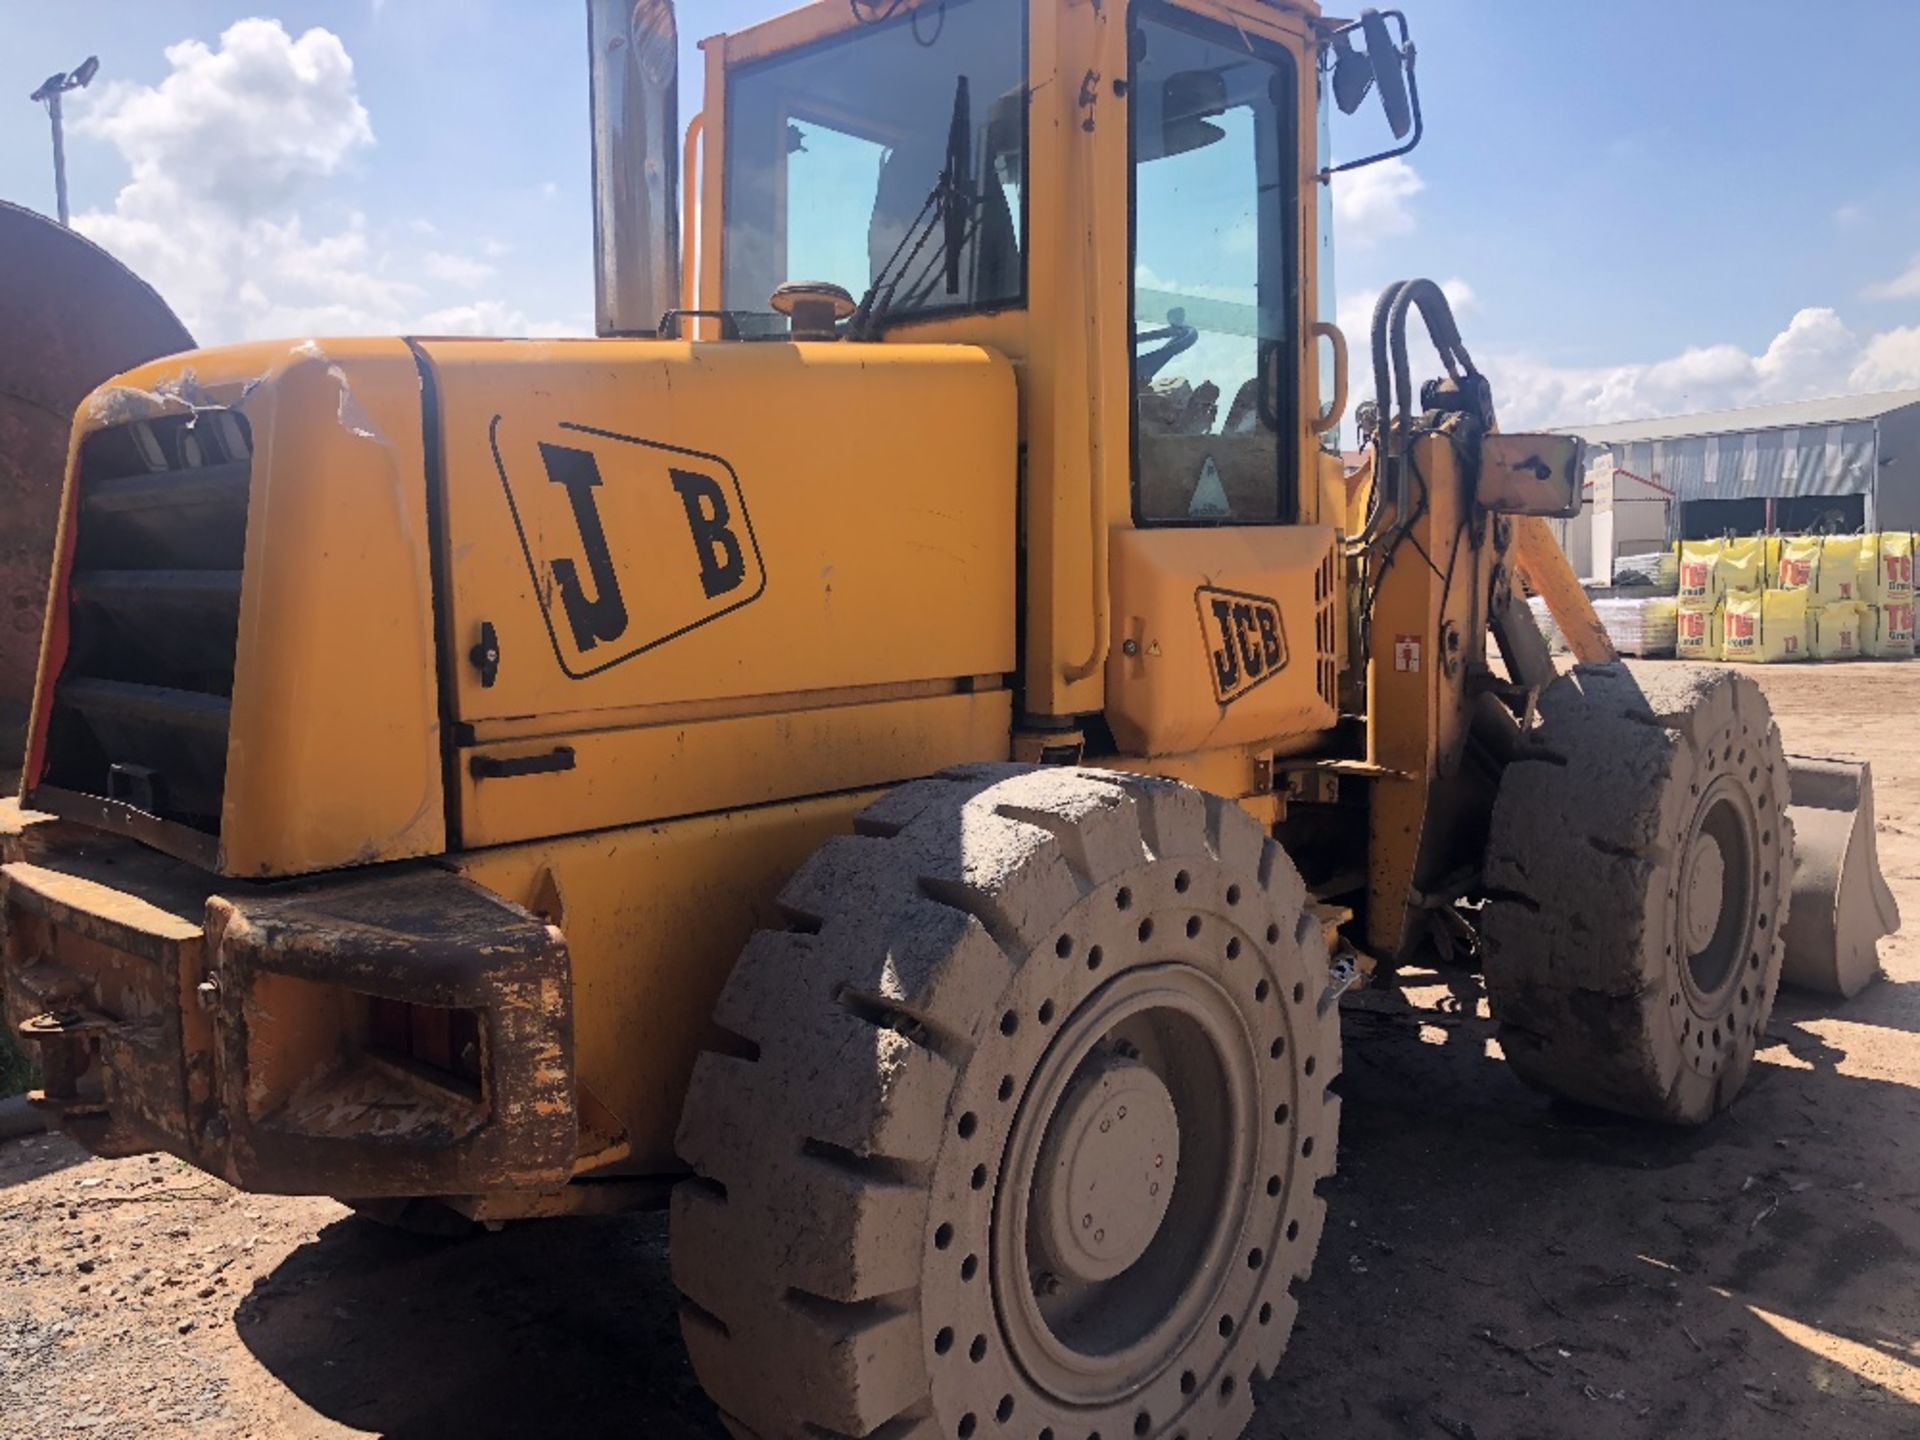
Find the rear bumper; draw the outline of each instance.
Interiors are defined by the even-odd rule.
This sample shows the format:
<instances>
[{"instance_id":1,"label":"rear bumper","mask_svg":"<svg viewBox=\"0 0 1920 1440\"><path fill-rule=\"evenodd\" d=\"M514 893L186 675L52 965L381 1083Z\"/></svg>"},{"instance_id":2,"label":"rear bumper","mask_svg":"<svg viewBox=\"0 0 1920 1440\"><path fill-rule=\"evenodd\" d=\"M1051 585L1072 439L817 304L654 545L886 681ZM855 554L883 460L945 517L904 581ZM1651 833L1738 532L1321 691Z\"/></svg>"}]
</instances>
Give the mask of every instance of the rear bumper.
<instances>
[{"instance_id":1,"label":"rear bumper","mask_svg":"<svg viewBox=\"0 0 1920 1440\"><path fill-rule=\"evenodd\" d=\"M99 1155L168 1151L249 1191L359 1198L555 1190L571 1177L578 1145L568 951L558 929L458 876L430 866L394 866L306 883L238 885L133 845L0 806L0 981L7 1020L44 1074L38 1101L61 1127Z\"/></svg>"}]
</instances>

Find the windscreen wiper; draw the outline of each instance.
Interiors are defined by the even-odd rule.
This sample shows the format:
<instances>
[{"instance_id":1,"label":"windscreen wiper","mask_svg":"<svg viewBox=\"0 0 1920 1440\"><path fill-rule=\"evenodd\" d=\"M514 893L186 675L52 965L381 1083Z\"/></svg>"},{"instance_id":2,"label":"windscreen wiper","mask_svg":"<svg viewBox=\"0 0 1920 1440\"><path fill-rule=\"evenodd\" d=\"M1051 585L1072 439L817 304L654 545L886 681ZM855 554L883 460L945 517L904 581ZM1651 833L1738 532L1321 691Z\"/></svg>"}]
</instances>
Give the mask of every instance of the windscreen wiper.
<instances>
[{"instance_id":1,"label":"windscreen wiper","mask_svg":"<svg viewBox=\"0 0 1920 1440\"><path fill-rule=\"evenodd\" d=\"M941 241L928 262L929 271L934 261L943 257L946 294L958 296L961 288L961 264L977 202L972 177L972 113L969 77L962 75L957 78L945 157L938 181L890 257L875 276L848 323L849 338L871 338L893 307L902 284L938 231ZM909 298L924 294L923 286L916 284Z\"/></svg>"},{"instance_id":2,"label":"windscreen wiper","mask_svg":"<svg viewBox=\"0 0 1920 1440\"><path fill-rule=\"evenodd\" d=\"M960 292L962 251L965 245L967 222L974 208L972 169L972 130L970 84L967 76L961 74L957 82L942 179L943 201L941 208L942 237L945 254L946 294L956 297Z\"/></svg>"}]
</instances>

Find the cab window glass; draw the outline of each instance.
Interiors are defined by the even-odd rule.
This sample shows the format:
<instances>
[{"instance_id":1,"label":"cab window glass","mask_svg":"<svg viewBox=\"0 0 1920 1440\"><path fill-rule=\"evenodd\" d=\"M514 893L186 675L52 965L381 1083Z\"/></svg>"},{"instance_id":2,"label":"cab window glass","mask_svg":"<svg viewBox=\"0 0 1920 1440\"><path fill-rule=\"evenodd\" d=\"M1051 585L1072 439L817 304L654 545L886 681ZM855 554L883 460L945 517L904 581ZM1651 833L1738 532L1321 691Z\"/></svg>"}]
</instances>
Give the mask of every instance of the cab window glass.
<instances>
[{"instance_id":1,"label":"cab window glass","mask_svg":"<svg viewBox=\"0 0 1920 1440\"><path fill-rule=\"evenodd\" d=\"M946 0L940 7L912 6L803 50L737 68L728 77L723 303L731 310L764 311L774 290L788 281L831 281L858 297L884 281L890 319L1018 304L1024 293L1023 219L1026 134L1026 0ZM955 155L963 162L952 228L932 199Z\"/></svg>"},{"instance_id":2,"label":"cab window glass","mask_svg":"<svg viewBox=\"0 0 1920 1440\"><path fill-rule=\"evenodd\" d=\"M1316 320L1334 323L1338 310L1332 194L1329 184L1321 183L1315 186L1317 265ZM1323 175L1332 164L1331 117L1337 106L1331 90L1331 70L1324 70L1319 83L1317 165ZM1335 361L1333 347L1324 341L1316 346L1319 365L1319 394L1324 419L1335 392ZM1341 426L1334 426L1320 433L1320 446L1336 456L1341 452Z\"/></svg>"},{"instance_id":3,"label":"cab window glass","mask_svg":"<svg viewBox=\"0 0 1920 1440\"><path fill-rule=\"evenodd\" d=\"M1294 269L1292 257L1293 73L1290 57L1228 29L1222 32L1165 6L1153 6L1136 23L1132 96L1135 213L1134 294L1135 481L1137 518L1144 524L1280 523L1292 517L1287 466L1294 400Z\"/></svg>"}]
</instances>

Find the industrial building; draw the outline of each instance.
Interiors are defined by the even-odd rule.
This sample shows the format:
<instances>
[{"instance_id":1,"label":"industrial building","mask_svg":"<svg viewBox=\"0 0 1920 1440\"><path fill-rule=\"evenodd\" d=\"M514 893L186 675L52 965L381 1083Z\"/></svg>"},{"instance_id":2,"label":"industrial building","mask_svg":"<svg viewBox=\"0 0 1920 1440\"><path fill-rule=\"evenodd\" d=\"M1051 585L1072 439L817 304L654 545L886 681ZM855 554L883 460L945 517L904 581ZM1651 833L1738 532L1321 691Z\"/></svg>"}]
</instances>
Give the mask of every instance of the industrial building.
<instances>
[{"instance_id":1,"label":"industrial building","mask_svg":"<svg viewBox=\"0 0 1920 1440\"><path fill-rule=\"evenodd\" d=\"M1603 583L1610 579L1614 558L1659 550L1678 540L1770 531L1844 533L1883 529L1920 529L1920 389L1777 404L1747 409L1565 428L1590 444L1587 504L1578 518L1561 523L1561 539L1578 574Z\"/></svg>"}]
</instances>

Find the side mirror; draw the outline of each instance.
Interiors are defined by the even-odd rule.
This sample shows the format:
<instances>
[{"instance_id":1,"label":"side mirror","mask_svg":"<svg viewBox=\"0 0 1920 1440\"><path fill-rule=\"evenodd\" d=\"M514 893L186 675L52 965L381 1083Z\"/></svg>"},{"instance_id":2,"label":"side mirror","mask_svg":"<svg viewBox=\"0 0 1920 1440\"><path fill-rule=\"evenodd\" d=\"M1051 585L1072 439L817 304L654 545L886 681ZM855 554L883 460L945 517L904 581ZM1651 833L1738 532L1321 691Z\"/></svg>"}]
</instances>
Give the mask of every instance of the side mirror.
<instances>
[{"instance_id":1,"label":"side mirror","mask_svg":"<svg viewBox=\"0 0 1920 1440\"><path fill-rule=\"evenodd\" d=\"M1353 49L1351 30L1342 30L1333 39L1332 91L1339 110L1346 115L1355 114L1376 82L1369 57Z\"/></svg>"},{"instance_id":2,"label":"side mirror","mask_svg":"<svg viewBox=\"0 0 1920 1440\"><path fill-rule=\"evenodd\" d=\"M1572 519L1580 513L1586 462L1586 442L1574 436L1538 433L1491 433L1482 437L1474 491L1475 502L1484 509L1498 513Z\"/></svg>"},{"instance_id":3,"label":"side mirror","mask_svg":"<svg viewBox=\"0 0 1920 1440\"><path fill-rule=\"evenodd\" d=\"M1331 90L1336 105L1345 114L1354 114L1375 89L1397 147L1328 167L1319 174L1323 181L1340 172L1356 169L1409 153L1422 139L1423 125L1414 64L1415 54L1405 16L1401 11L1366 8L1358 21L1346 23L1331 31L1324 42L1321 67L1330 68ZM1352 42L1356 31L1365 39L1365 53L1357 51Z\"/></svg>"},{"instance_id":4,"label":"side mirror","mask_svg":"<svg viewBox=\"0 0 1920 1440\"><path fill-rule=\"evenodd\" d=\"M1362 10L1360 23L1365 39L1373 77L1394 138L1404 141L1412 127L1413 119L1406 80L1406 59L1401 49L1393 42L1385 19L1378 10L1370 8Z\"/></svg>"}]
</instances>

